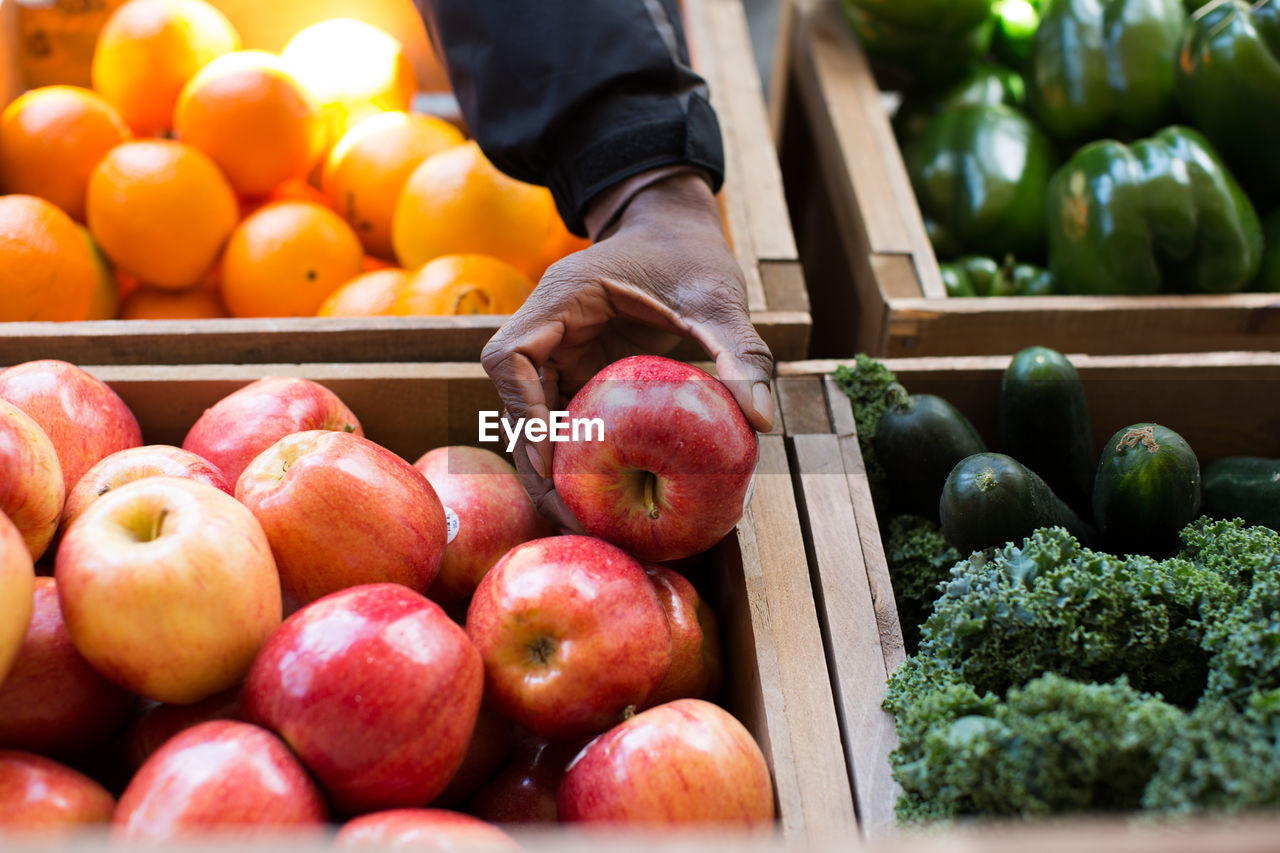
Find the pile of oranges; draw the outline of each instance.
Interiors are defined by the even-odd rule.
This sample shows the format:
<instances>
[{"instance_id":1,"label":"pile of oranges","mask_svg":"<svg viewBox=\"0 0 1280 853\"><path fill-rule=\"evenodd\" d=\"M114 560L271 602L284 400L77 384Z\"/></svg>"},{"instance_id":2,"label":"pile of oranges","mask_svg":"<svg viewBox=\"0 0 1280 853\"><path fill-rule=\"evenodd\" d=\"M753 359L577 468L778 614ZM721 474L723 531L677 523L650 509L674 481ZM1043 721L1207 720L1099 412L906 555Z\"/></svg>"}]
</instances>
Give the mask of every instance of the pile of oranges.
<instances>
[{"instance_id":1,"label":"pile of oranges","mask_svg":"<svg viewBox=\"0 0 1280 853\"><path fill-rule=\"evenodd\" d=\"M220 11L202 0L129 0L115 9L98 36L92 61L92 89L55 84L27 91L0 112L0 321L509 313L519 307L549 264L586 245L565 230L548 191L504 176L452 123L407 111L417 83L401 45L381 30L353 20L326 21L304 29L278 54L241 49L240 37Z\"/></svg>"}]
</instances>

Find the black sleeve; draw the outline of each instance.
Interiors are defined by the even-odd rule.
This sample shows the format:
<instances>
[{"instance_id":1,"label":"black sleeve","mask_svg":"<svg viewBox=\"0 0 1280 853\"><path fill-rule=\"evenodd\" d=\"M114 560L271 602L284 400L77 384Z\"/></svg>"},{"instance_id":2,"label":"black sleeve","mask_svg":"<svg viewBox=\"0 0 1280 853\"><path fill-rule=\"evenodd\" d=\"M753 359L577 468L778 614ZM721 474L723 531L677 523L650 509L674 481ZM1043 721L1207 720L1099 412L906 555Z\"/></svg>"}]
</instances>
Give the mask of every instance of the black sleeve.
<instances>
[{"instance_id":1,"label":"black sleeve","mask_svg":"<svg viewBox=\"0 0 1280 853\"><path fill-rule=\"evenodd\" d=\"M481 148L497 167L519 180L548 186L569 229L584 234L583 215L594 196L628 177L658 166L690 164L707 172L717 190L724 177L723 151L718 122L708 100L706 83L690 67L677 0L416 0L443 56L464 117Z\"/></svg>"}]
</instances>

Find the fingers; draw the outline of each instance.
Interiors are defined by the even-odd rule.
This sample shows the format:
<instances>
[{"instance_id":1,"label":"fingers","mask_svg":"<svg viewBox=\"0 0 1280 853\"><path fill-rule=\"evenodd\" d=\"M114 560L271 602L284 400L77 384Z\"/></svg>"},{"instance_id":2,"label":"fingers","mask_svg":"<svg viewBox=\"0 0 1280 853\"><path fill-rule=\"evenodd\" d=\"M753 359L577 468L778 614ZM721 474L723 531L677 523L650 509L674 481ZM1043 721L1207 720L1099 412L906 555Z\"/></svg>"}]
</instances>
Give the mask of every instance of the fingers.
<instances>
[{"instance_id":1,"label":"fingers","mask_svg":"<svg viewBox=\"0 0 1280 853\"><path fill-rule=\"evenodd\" d=\"M770 384L774 364L772 355L752 324L745 306L738 300L727 299L703 311L695 312L695 318L690 324L690 331L693 336L715 362L718 377L729 389L750 423L757 431L768 432L773 428L775 413ZM709 290L712 299L716 298L715 291Z\"/></svg>"},{"instance_id":2,"label":"fingers","mask_svg":"<svg viewBox=\"0 0 1280 853\"><path fill-rule=\"evenodd\" d=\"M518 442L514 452L514 463L521 481L537 509L556 529L560 533L585 533L584 529L556 491L552 480L539 474L534 468L531 461L534 456L526 450L534 446L521 437Z\"/></svg>"}]
</instances>

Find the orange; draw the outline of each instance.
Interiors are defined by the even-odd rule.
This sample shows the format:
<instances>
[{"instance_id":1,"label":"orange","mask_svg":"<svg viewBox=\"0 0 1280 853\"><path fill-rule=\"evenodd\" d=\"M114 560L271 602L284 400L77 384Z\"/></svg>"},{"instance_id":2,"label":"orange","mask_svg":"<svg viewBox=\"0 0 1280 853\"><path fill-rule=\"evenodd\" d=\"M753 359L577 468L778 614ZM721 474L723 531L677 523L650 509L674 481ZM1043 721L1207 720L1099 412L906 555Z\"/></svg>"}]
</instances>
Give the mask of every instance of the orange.
<instances>
[{"instance_id":1,"label":"orange","mask_svg":"<svg viewBox=\"0 0 1280 853\"><path fill-rule=\"evenodd\" d=\"M212 266L237 221L236 198L225 178L211 160L190 145L168 140L135 140L118 145L95 168L88 184L87 217L90 230L113 262L148 285L177 289L193 286Z\"/></svg>"},{"instance_id":2,"label":"orange","mask_svg":"<svg viewBox=\"0 0 1280 853\"><path fill-rule=\"evenodd\" d=\"M320 156L324 138L318 105L297 80L285 71L279 58L265 51L247 50L225 54L207 64L184 86L174 111L174 128L179 138L206 153L223 171L238 194L250 197L264 195L285 180L305 176Z\"/></svg>"},{"instance_id":3,"label":"orange","mask_svg":"<svg viewBox=\"0 0 1280 853\"><path fill-rule=\"evenodd\" d=\"M395 253L402 266L413 269L440 255L464 253L490 254L507 262L532 279L538 278L546 266L545 253L553 219L557 216L549 190L511 179L491 164L473 140L427 158L410 175L398 200L393 217L392 236Z\"/></svg>"},{"instance_id":4,"label":"orange","mask_svg":"<svg viewBox=\"0 0 1280 853\"><path fill-rule=\"evenodd\" d=\"M308 202L281 201L266 205L243 221L234 231L224 252L222 272L222 296L231 314L238 317L269 316L312 316L331 292L360 273L363 251L357 236L341 217L326 207Z\"/></svg>"},{"instance_id":5,"label":"orange","mask_svg":"<svg viewBox=\"0 0 1280 853\"><path fill-rule=\"evenodd\" d=\"M223 318L228 316L217 288L200 286L183 291L171 291L143 286L133 291L121 304L120 319L194 319Z\"/></svg>"},{"instance_id":6,"label":"orange","mask_svg":"<svg viewBox=\"0 0 1280 853\"><path fill-rule=\"evenodd\" d=\"M362 273L334 291L327 297L317 312L317 316L375 316L388 314L396 296L397 289L409 280L409 273L403 269L393 268Z\"/></svg>"},{"instance_id":7,"label":"orange","mask_svg":"<svg viewBox=\"0 0 1280 853\"><path fill-rule=\"evenodd\" d=\"M84 319L91 320L99 320L116 319L119 312L121 298L119 284L109 260L85 227L79 225L79 230L89 249L94 262L95 276L95 285L89 311Z\"/></svg>"},{"instance_id":8,"label":"orange","mask_svg":"<svg viewBox=\"0 0 1280 853\"><path fill-rule=\"evenodd\" d=\"M362 270L365 272L371 272L388 269L400 269L394 263L366 254L362 262Z\"/></svg>"},{"instance_id":9,"label":"orange","mask_svg":"<svg viewBox=\"0 0 1280 853\"><path fill-rule=\"evenodd\" d=\"M110 16L99 35L91 67L93 88L115 107L134 133L141 136L160 135L171 129L174 108L182 88L205 65L214 59L240 47L239 36L221 12L202 0L129 0Z\"/></svg>"},{"instance_id":10,"label":"orange","mask_svg":"<svg viewBox=\"0 0 1280 853\"><path fill-rule=\"evenodd\" d=\"M0 196L0 321L82 320L87 317L97 280L97 272L90 248L74 221L55 205L38 197L17 194Z\"/></svg>"},{"instance_id":11,"label":"orange","mask_svg":"<svg viewBox=\"0 0 1280 853\"><path fill-rule=\"evenodd\" d=\"M499 259L479 254L443 255L427 263L399 289L388 313L401 316L413 315L509 314L515 312L533 291L534 285L525 275Z\"/></svg>"},{"instance_id":12,"label":"orange","mask_svg":"<svg viewBox=\"0 0 1280 853\"><path fill-rule=\"evenodd\" d=\"M326 207L331 207L328 197L320 190L312 186L303 179L295 178L279 184L264 196L253 198L241 198L239 205L241 219L246 218L263 206L274 201L305 201L317 203Z\"/></svg>"},{"instance_id":13,"label":"orange","mask_svg":"<svg viewBox=\"0 0 1280 853\"><path fill-rule=\"evenodd\" d=\"M19 193L39 196L52 202L78 221L83 221L86 187L91 171L108 151L131 136L128 127L113 108L91 90L69 86L50 86L29 91L14 100L0 115L0 193Z\"/></svg>"},{"instance_id":14,"label":"orange","mask_svg":"<svg viewBox=\"0 0 1280 853\"><path fill-rule=\"evenodd\" d=\"M547 267L566 256L590 247L592 243L588 239L574 235L567 228L557 213L551 224L544 256L545 265L535 278L539 279Z\"/></svg>"},{"instance_id":15,"label":"orange","mask_svg":"<svg viewBox=\"0 0 1280 853\"><path fill-rule=\"evenodd\" d=\"M333 206L353 226L368 252L383 257L392 257L392 219L398 197L411 173L426 158L446 149L463 143L464 137L456 127L438 118L401 112L387 112L366 119L346 133L330 152L323 171L322 186Z\"/></svg>"}]
</instances>

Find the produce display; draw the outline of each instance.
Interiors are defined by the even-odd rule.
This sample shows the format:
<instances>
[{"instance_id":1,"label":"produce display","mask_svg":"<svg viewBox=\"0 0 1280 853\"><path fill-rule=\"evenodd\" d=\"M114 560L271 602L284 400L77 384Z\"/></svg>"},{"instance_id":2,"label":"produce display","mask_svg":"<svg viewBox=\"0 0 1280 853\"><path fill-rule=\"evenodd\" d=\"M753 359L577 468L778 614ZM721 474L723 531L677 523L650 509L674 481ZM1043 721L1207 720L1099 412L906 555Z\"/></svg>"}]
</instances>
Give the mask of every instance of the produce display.
<instances>
[{"instance_id":1,"label":"produce display","mask_svg":"<svg viewBox=\"0 0 1280 853\"><path fill-rule=\"evenodd\" d=\"M0 110L0 321L329 316L405 316L513 313L549 265L589 244L566 231L548 189L520 183L499 172L461 130L441 118L408 112L418 84L404 48L385 32L355 19L326 19L300 30L279 53L243 48L241 36L221 12L205 0L130 0L112 3L94 43L90 82L66 67L62 81L29 89ZM53 63L32 69L41 81L58 77ZM376 294L369 293L368 275L378 272ZM361 282L362 295L338 295Z\"/></svg>"},{"instance_id":2,"label":"produce display","mask_svg":"<svg viewBox=\"0 0 1280 853\"><path fill-rule=\"evenodd\" d=\"M398 847L437 837L517 848L502 824L581 822L659 826L714 824L725 830L772 830L775 805L771 768L750 730L719 705L727 660L752 651L722 646L703 554L741 519L757 441L724 385L687 365L647 355L614 363L572 401L571 412L600 418L613 442L573 436L554 446L573 476L624 486L581 490L597 536L551 532L507 458L471 445L425 448L414 464L364 436L361 420L333 391L307 378L265 377L228 392L188 425L183 448L146 443L147 428L111 386L64 361L32 361L0 371L0 805L0 832L110 824L113 837L164 840L215 830L332 834L337 845ZM720 502L697 491L705 477ZM675 555L678 565L640 562ZM85 472L67 488L66 471Z\"/></svg>"}]
</instances>

